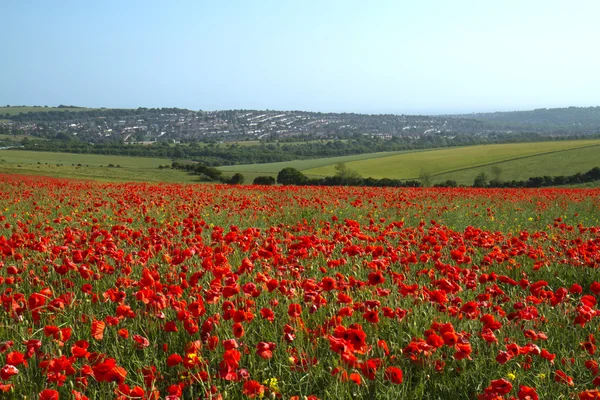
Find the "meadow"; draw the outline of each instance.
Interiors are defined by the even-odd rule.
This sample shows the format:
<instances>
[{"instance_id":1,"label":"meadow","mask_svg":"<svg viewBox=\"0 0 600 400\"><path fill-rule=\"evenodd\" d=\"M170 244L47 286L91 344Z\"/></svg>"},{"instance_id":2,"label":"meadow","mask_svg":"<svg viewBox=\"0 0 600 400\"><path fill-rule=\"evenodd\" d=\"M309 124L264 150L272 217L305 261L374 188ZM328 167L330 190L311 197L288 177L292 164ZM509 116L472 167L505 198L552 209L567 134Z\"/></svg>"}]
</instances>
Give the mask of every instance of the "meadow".
<instances>
[{"instance_id":1,"label":"meadow","mask_svg":"<svg viewBox=\"0 0 600 400\"><path fill-rule=\"evenodd\" d=\"M566 175L570 173L583 172L599 165L600 140L579 140L577 141L560 141L469 146L404 152L372 153L351 156L295 161L279 163L227 166L219 169L231 173L236 172L275 175L286 166L296 168L308 176L320 177L335 175L335 164L342 162L350 169L365 177L381 178L416 179L424 172L432 175L434 183L454 179L460 184L472 184L475 176L482 171L489 173L492 166L497 165L503 169L502 180L524 179L532 176L555 175Z\"/></svg>"},{"instance_id":2,"label":"meadow","mask_svg":"<svg viewBox=\"0 0 600 400\"><path fill-rule=\"evenodd\" d=\"M0 175L0 391L2 398L77 399L322 399L598 399L600 382L597 347L600 289L600 189L408 189L341 187L281 187L92 182L18 175Z\"/></svg>"},{"instance_id":3,"label":"meadow","mask_svg":"<svg viewBox=\"0 0 600 400\"><path fill-rule=\"evenodd\" d=\"M239 172L245 176L245 183L252 183L255 177L263 175L276 176L281 169L288 167L296 168L309 177L335 176L337 163L345 163L347 167L364 177L410 179L418 179L423 172L431 175L433 184L454 179L458 184L472 185L476 176L483 172L492 180L494 166L500 169L500 180L525 180L533 176L552 176L582 173L600 165L600 140L578 140L574 141L562 141L471 146L398 152L384 152L274 163L227 166L219 167L227 177ZM17 173L58 177L115 181L181 182L198 182L198 177L178 170L164 169L158 170L159 166L171 165L172 160L165 158L153 158L10 150L0 150L0 173ZM121 166L119 168L108 168L109 164ZM219 146L229 145L224 143Z\"/></svg>"},{"instance_id":4,"label":"meadow","mask_svg":"<svg viewBox=\"0 0 600 400\"><path fill-rule=\"evenodd\" d=\"M171 165L171 159L81 154L28 151L18 150L0 150L0 173L13 174L40 175L55 177L99 180L106 181L136 181L159 182L191 182L198 181L198 178L181 171L169 169L158 169L162 165Z\"/></svg>"}]
</instances>

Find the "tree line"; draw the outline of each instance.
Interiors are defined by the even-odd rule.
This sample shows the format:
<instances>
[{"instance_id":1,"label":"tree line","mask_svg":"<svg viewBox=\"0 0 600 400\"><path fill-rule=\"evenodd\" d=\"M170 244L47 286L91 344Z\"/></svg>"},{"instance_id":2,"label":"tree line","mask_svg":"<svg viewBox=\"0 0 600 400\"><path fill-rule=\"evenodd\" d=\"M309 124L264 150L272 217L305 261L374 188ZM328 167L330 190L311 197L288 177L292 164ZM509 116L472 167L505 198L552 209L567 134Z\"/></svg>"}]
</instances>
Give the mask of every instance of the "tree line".
<instances>
[{"instance_id":1,"label":"tree line","mask_svg":"<svg viewBox=\"0 0 600 400\"><path fill-rule=\"evenodd\" d=\"M502 181L498 178L492 179L488 181L486 173L481 173L475 178L473 186L476 187L511 188L534 188L569 185L578 184L600 181L600 167L595 167L584 173L578 173L567 176L541 176L531 177L526 180L522 180Z\"/></svg>"},{"instance_id":2,"label":"tree line","mask_svg":"<svg viewBox=\"0 0 600 400\"><path fill-rule=\"evenodd\" d=\"M172 146L165 142L147 145L126 144L122 142L90 143L66 137L63 133L60 140L34 141L22 143L25 150L63 152L82 154L94 154L166 158L195 161L210 166L217 166L279 162L315 158L327 158L378 152L405 151L434 148L454 147L481 144L492 144L514 142L531 142L545 140L557 140L557 138L546 137L535 134L519 135L500 134L488 137L469 135L459 135L448 137L440 134L418 137L420 138L396 137L388 139L366 137L362 135L355 135L344 140L317 141L292 144L280 143L264 143L249 146L209 144L192 143L188 145L178 144ZM583 137L571 136L560 139L575 139Z\"/></svg>"},{"instance_id":3,"label":"tree line","mask_svg":"<svg viewBox=\"0 0 600 400\"><path fill-rule=\"evenodd\" d=\"M378 187L426 187L431 186L431 175L424 173L420 174L419 180L404 180L389 178L364 178L354 171L350 170L345 163L338 163L335 167L336 171L335 175L321 178L309 177L300 171L292 167L287 167L280 170L276 178L269 176L258 176L253 180L253 184L264 185L273 185L277 183L283 185L312 186L355 186ZM475 179L472 187L481 188L534 188L569 185L600 181L600 167L595 167L584 173L578 173L568 176L553 176L531 177L526 180L501 181L499 177L501 170L496 168L493 172L496 178L489 180L485 172L480 173ZM242 173L237 173L230 177L226 177L223 172L214 167L208 166L201 163L183 162L173 162L170 168L187 171L199 176L201 181L208 181L232 184L241 184L246 180ZM452 180L447 180L433 185L433 187L456 187L463 186ZM158 168L169 168L168 164Z\"/></svg>"},{"instance_id":4,"label":"tree line","mask_svg":"<svg viewBox=\"0 0 600 400\"><path fill-rule=\"evenodd\" d=\"M242 173L237 173L230 177L226 177L223 172L213 167L204 165L200 163L187 163L173 162L170 167L174 169L183 170L195 175L200 176L200 181L217 182L232 184L242 184L246 180ZM158 168L170 168L167 164L166 166L161 166Z\"/></svg>"}]
</instances>

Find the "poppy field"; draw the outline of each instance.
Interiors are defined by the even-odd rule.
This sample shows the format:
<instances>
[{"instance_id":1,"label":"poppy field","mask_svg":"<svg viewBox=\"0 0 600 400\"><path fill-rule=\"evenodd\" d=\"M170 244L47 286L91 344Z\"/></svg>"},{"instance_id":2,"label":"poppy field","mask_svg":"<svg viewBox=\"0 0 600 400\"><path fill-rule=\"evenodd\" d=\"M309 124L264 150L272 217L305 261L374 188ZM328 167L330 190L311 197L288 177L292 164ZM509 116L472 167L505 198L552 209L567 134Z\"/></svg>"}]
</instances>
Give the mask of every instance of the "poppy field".
<instances>
[{"instance_id":1,"label":"poppy field","mask_svg":"<svg viewBox=\"0 0 600 400\"><path fill-rule=\"evenodd\" d=\"M600 333L600 189L451 189L198 185L93 182L0 174L0 398L15 399L376 399L600 399L599 345Z\"/></svg>"}]
</instances>

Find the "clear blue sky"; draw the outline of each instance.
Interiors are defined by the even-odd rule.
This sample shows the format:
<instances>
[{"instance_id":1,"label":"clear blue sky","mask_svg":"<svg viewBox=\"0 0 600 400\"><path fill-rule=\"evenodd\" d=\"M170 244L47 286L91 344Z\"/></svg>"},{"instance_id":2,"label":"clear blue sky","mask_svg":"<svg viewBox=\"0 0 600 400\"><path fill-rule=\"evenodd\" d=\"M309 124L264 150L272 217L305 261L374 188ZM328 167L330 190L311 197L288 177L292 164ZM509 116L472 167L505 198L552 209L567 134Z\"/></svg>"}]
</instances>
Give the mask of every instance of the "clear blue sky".
<instances>
[{"instance_id":1,"label":"clear blue sky","mask_svg":"<svg viewBox=\"0 0 600 400\"><path fill-rule=\"evenodd\" d=\"M326 0L204 1L200 0L158 1L146 0L60 1L0 0L0 33L3 38L0 61L0 105L51 105L66 104L114 107L178 107L194 109L272 109L382 113L441 113L525 109L544 107L600 105L600 0L414 0L332 1Z\"/></svg>"}]
</instances>

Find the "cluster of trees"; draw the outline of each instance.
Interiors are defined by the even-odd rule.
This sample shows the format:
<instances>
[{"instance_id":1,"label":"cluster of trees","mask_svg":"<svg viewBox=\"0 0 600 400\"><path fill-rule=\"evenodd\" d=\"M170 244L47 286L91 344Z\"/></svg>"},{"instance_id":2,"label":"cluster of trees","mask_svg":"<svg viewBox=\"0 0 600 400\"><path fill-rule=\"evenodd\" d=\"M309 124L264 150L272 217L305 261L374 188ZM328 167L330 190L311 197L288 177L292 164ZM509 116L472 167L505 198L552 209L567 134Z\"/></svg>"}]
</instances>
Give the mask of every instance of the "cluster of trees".
<instances>
[{"instance_id":1,"label":"cluster of trees","mask_svg":"<svg viewBox=\"0 0 600 400\"><path fill-rule=\"evenodd\" d=\"M276 182L275 178L271 176L258 176L253 180L253 184L260 185L274 185Z\"/></svg>"},{"instance_id":2,"label":"cluster of trees","mask_svg":"<svg viewBox=\"0 0 600 400\"><path fill-rule=\"evenodd\" d=\"M586 183L591 182L600 181L600 167L595 167L584 173L578 173L568 176L543 176L531 177L526 180L519 180L503 181L500 179L501 169L495 166L492 170L492 179L490 179L486 173L482 172L475 177L472 187L485 188L534 188L560 186ZM452 180L447 181L435 184L434 187L458 187L457 181Z\"/></svg>"},{"instance_id":3,"label":"cluster of trees","mask_svg":"<svg viewBox=\"0 0 600 400\"><path fill-rule=\"evenodd\" d=\"M419 180L411 180L403 181L398 179L384 178L379 179L373 178L364 178L354 171L350 170L344 163L338 163L336 167L336 175L322 178L310 178L297 169L290 167L280 170L276 179L271 176L258 176L253 180L253 184L266 185L272 185L276 183L284 185L313 186L357 186L380 187L424 187L431 186L431 175L424 173L420 174ZM517 181L500 181L501 168L492 168L493 178L490 180L485 172L480 173L475 179L472 187L491 188L535 188L566 185L600 181L600 167L596 167L584 173L578 173L568 176L553 176L532 177L527 180ZM240 184L244 182L244 175L238 172L230 178L223 175L222 171L210 166L199 163L187 163L173 162L171 168L183 170L201 176L201 180L234 184ZM436 187L459 187L458 183L454 179L432 185ZM162 166L158 168L164 168L169 166Z\"/></svg>"},{"instance_id":4,"label":"cluster of trees","mask_svg":"<svg viewBox=\"0 0 600 400\"><path fill-rule=\"evenodd\" d=\"M498 179L492 179L486 184L487 176L481 174L475 179L474 186L482 187L527 188L534 188L578 184L597 181L600 180L600 167L595 167L584 173L578 173L568 176L545 176L531 177L527 180L515 181L517 180L508 181L504 182Z\"/></svg>"},{"instance_id":5,"label":"cluster of trees","mask_svg":"<svg viewBox=\"0 0 600 400\"><path fill-rule=\"evenodd\" d=\"M363 178L355 172L348 169L344 163L336 164L336 175L322 178L309 178L300 171L294 168L290 167L282 169L278 174L277 179L277 183L285 185L316 186L358 186L381 187L421 187L421 182L412 180L408 181L402 181L397 179L385 178L380 179L372 178Z\"/></svg>"},{"instance_id":6,"label":"cluster of trees","mask_svg":"<svg viewBox=\"0 0 600 400\"><path fill-rule=\"evenodd\" d=\"M223 172L213 167L204 165L200 163L185 163L173 162L170 168L187 171L195 175L199 175L201 180L204 181L218 182L230 184L242 184L246 180L242 173L237 173L229 178L223 175ZM164 166L160 166L159 168L164 168Z\"/></svg>"},{"instance_id":7,"label":"cluster of trees","mask_svg":"<svg viewBox=\"0 0 600 400\"><path fill-rule=\"evenodd\" d=\"M411 180L407 181L385 178L381 179L369 178L363 178L355 172L348 169L345 164L341 163L336 166L336 174L330 177L320 178L309 178L300 171L291 167L282 169L278 174L276 182L285 185L344 186L398 187L424 187L431 186L431 178L428 174L422 173L419 181ZM483 172L474 179L473 187L522 188L535 188L566 185L600 181L600 168L596 167L584 173L579 173L569 176L554 176L532 177L527 180L519 181L515 180L504 182L499 179L501 171L498 167L492 170L494 179L488 181L487 175ZM452 179L447 181L435 184L434 187L459 187L458 183ZM275 184L274 178L270 183L260 183L263 184ZM273 178L269 177L259 177L263 178Z\"/></svg>"}]
</instances>

